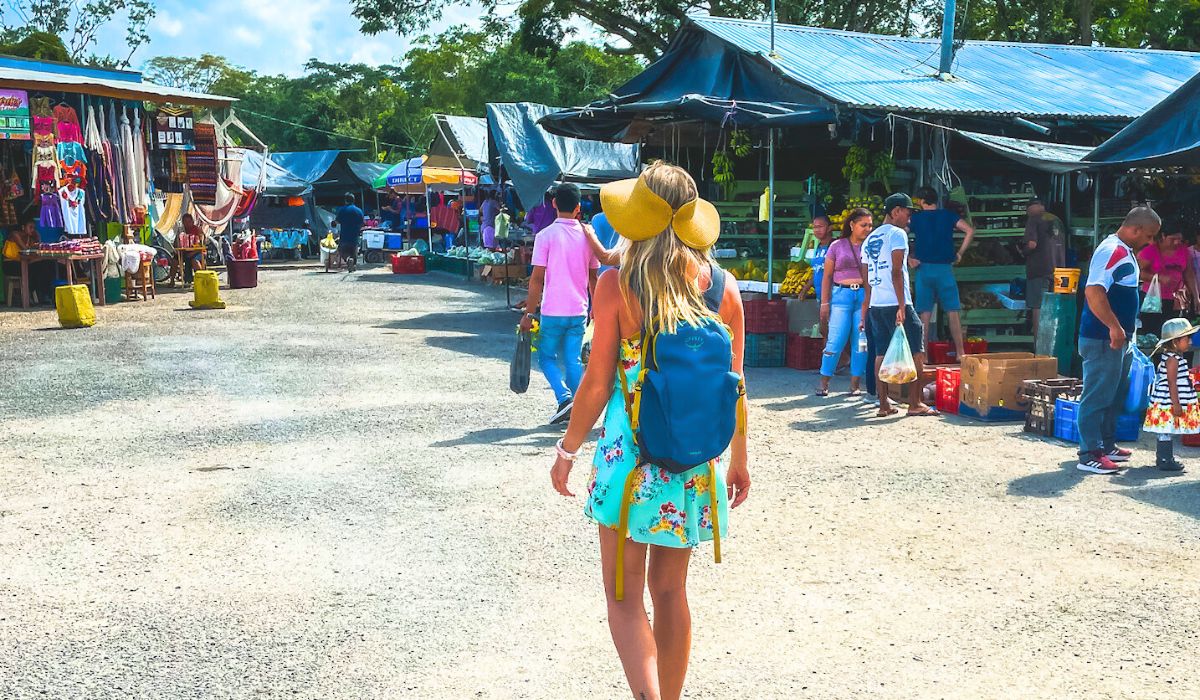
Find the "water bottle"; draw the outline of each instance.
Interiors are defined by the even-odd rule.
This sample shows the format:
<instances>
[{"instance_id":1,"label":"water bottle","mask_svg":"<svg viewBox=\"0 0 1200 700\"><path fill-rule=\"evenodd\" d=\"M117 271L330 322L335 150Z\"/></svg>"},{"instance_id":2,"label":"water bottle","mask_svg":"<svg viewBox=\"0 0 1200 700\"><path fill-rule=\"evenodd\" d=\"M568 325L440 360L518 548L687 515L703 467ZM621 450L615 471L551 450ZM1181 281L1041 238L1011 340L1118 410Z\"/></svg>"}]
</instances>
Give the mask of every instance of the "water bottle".
<instances>
[{"instance_id":1,"label":"water bottle","mask_svg":"<svg viewBox=\"0 0 1200 700\"><path fill-rule=\"evenodd\" d=\"M858 352L863 353L867 353L867 338L864 332L860 331L858 341Z\"/></svg>"}]
</instances>

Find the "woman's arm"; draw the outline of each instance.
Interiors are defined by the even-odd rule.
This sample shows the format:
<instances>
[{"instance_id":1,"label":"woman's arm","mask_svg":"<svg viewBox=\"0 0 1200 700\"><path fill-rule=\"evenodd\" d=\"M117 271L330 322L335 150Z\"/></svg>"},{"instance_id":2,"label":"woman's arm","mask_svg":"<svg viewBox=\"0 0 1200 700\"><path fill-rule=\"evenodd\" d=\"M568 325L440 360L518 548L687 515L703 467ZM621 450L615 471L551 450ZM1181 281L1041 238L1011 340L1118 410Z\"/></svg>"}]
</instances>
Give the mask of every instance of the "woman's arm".
<instances>
[{"instance_id":1,"label":"woman's arm","mask_svg":"<svg viewBox=\"0 0 1200 700\"><path fill-rule=\"evenodd\" d=\"M731 508L739 506L747 499L750 486L750 477L748 469L748 416L744 416L743 430L736 431L730 447L731 451L731 458L726 477L727 485L727 495ZM732 331L733 371L744 377L745 326L743 305L737 285L737 281L730 273L726 272L726 289L720 315ZM743 398L744 408L748 413L748 395Z\"/></svg>"},{"instance_id":2,"label":"woman's arm","mask_svg":"<svg viewBox=\"0 0 1200 700\"><path fill-rule=\"evenodd\" d=\"M592 226L586 225L583 227L588 240L589 245L598 261L604 266L613 267L619 267L621 260L621 252L620 247L615 247L610 250L605 248L596 235Z\"/></svg>"},{"instance_id":3,"label":"woman's arm","mask_svg":"<svg viewBox=\"0 0 1200 700\"><path fill-rule=\"evenodd\" d=\"M571 419L562 442L564 451L578 453L612 395L619 357L620 343L619 315L622 304L617 271L611 270L602 274L596 286L594 309L594 327L590 358L574 400ZM573 464L559 456L551 471L552 483L557 491L564 496L575 496L567 487L567 479Z\"/></svg>"},{"instance_id":4,"label":"woman's arm","mask_svg":"<svg viewBox=\"0 0 1200 700\"><path fill-rule=\"evenodd\" d=\"M826 255L823 266L822 284L819 293L820 302L819 313L820 327L823 335L827 336L828 323L830 319L831 303L834 269L834 262L831 245L830 251ZM803 292L800 298L804 298Z\"/></svg>"}]
</instances>

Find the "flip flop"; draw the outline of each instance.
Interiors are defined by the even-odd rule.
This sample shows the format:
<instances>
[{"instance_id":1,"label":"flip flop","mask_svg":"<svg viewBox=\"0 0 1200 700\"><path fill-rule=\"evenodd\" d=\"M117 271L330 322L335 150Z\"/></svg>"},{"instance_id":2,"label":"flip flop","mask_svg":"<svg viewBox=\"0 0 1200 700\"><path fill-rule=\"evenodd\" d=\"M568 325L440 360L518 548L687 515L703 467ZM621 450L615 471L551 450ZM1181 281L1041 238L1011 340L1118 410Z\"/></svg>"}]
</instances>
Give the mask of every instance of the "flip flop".
<instances>
[{"instance_id":1,"label":"flip flop","mask_svg":"<svg viewBox=\"0 0 1200 700\"><path fill-rule=\"evenodd\" d=\"M919 412L907 412L906 417L937 417L941 415L934 407L927 407L926 410Z\"/></svg>"},{"instance_id":2,"label":"flip flop","mask_svg":"<svg viewBox=\"0 0 1200 700\"><path fill-rule=\"evenodd\" d=\"M895 408L891 408L886 411L882 409L878 410L875 417L880 418L889 417L898 413L899 413L899 410Z\"/></svg>"},{"instance_id":3,"label":"flip flop","mask_svg":"<svg viewBox=\"0 0 1200 700\"><path fill-rule=\"evenodd\" d=\"M851 398L856 398L862 395L863 393L861 389L853 389L848 392L847 396Z\"/></svg>"}]
</instances>

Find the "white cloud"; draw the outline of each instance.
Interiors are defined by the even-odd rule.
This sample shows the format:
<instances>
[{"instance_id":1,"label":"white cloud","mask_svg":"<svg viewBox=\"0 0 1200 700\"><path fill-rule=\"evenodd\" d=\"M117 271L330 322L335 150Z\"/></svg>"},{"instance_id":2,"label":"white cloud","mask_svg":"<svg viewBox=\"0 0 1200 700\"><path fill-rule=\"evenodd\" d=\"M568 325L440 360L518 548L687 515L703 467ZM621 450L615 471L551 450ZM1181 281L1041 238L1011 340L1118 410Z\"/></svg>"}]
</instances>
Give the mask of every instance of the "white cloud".
<instances>
[{"instance_id":1,"label":"white cloud","mask_svg":"<svg viewBox=\"0 0 1200 700\"><path fill-rule=\"evenodd\" d=\"M240 25L235 27L232 33L235 38L244 43L254 46L260 46L262 43L262 37L260 33L253 31L247 27Z\"/></svg>"},{"instance_id":2,"label":"white cloud","mask_svg":"<svg viewBox=\"0 0 1200 700\"><path fill-rule=\"evenodd\" d=\"M151 31L157 34L161 34L167 37L177 37L183 32L184 26L183 22L175 18L171 13L163 11L159 13L152 22Z\"/></svg>"}]
</instances>

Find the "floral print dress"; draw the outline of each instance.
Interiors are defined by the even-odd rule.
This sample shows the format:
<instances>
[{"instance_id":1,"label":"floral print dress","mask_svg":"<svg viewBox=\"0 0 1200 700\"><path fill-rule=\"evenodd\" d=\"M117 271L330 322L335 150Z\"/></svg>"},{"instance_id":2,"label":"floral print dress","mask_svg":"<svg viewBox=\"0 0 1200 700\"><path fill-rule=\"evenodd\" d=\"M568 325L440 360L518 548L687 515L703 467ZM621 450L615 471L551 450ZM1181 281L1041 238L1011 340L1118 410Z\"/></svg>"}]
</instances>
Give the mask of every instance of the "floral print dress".
<instances>
[{"instance_id":1,"label":"floral print dress","mask_svg":"<svg viewBox=\"0 0 1200 700\"><path fill-rule=\"evenodd\" d=\"M1144 430L1151 433L1178 435L1200 433L1200 404L1190 371L1188 360L1181 354L1171 351L1163 352L1157 368L1155 383L1151 391L1150 402L1145 415ZM1170 358L1178 360L1176 389L1183 413L1179 418L1173 415L1167 364Z\"/></svg>"},{"instance_id":2,"label":"floral print dress","mask_svg":"<svg viewBox=\"0 0 1200 700\"><path fill-rule=\"evenodd\" d=\"M634 441L619 378L608 405L594 460L585 514L600 525L614 530L618 528L624 487L631 470L638 468L629 508L629 538L639 543L676 548L688 548L713 539L710 489L717 488L717 503L721 538L725 537L728 508L724 469L725 456L715 463L716 484L712 483L707 463L683 473L675 474L656 466L646 465L638 467L638 449ZM640 370L640 337L621 341L619 371L625 372L629 386L633 385Z\"/></svg>"}]
</instances>

